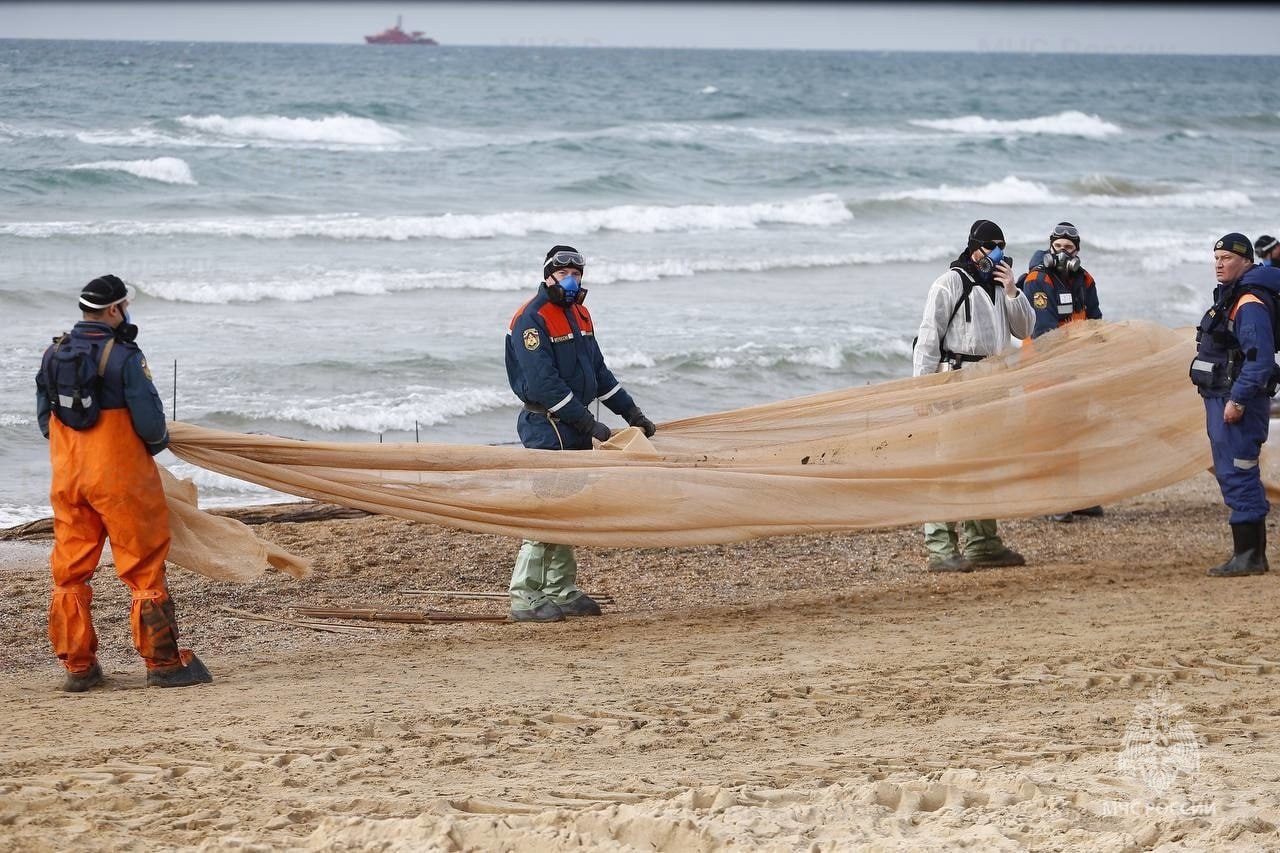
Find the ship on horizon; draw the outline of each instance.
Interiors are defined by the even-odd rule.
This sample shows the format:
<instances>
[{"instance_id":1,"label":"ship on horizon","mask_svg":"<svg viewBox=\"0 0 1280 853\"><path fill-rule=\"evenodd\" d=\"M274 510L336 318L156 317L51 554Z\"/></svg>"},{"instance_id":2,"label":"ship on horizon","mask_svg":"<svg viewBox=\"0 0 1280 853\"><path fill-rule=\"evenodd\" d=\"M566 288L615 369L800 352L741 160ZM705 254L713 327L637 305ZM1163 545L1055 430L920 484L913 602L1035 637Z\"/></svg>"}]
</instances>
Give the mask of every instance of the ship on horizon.
<instances>
[{"instance_id":1,"label":"ship on horizon","mask_svg":"<svg viewBox=\"0 0 1280 853\"><path fill-rule=\"evenodd\" d=\"M422 31L405 32L402 28L402 17L398 16L394 27L389 28L378 34L365 36L366 43L370 44L419 45L438 45L437 40L425 36Z\"/></svg>"}]
</instances>

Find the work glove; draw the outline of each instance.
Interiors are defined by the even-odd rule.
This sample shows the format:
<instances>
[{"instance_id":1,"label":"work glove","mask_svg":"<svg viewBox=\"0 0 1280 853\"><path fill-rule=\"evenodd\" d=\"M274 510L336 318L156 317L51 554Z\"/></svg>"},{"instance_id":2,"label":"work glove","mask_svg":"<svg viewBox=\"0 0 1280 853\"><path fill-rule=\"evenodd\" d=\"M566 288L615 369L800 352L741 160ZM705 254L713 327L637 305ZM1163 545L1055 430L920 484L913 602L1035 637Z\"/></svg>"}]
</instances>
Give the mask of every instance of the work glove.
<instances>
[{"instance_id":1,"label":"work glove","mask_svg":"<svg viewBox=\"0 0 1280 853\"><path fill-rule=\"evenodd\" d=\"M651 437L656 433L656 427L654 423L644 415L638 406L633 406L625 413L624 418L630 426L641 428L646 438Z\"/></svg>"},{"instance_id":2,"label":"work glove","mask_svg":"<svg viewBox=\"0 0 1280 853\"><path fill-rule=\"evenodd\" d=\"M600 442L604 442L609 440L612 434L610 428L606 425L592 418L589 413L572 424L579 431L590 435Z\"/></svg>"}]
</instances>

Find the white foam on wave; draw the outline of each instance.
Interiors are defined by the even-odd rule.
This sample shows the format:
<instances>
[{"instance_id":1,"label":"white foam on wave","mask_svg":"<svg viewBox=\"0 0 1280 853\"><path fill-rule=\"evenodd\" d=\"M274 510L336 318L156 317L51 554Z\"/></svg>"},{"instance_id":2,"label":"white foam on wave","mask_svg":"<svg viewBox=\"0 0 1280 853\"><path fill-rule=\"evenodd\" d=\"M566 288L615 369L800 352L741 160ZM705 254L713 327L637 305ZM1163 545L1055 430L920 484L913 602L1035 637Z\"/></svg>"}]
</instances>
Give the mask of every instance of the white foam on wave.
<instances>
[{"instance_id":1,"label":"white foam on wave","mask_svg":"<svg viewBox=\"0 0 1280 853\"><path fill-rule=\"evenodd\" d=\"M706 85L700 91L701 94L708 95L718 93L719 89L713 85Z\"/></svg>"},{"instance_id":2,"label":"white foam on wave","mask_svg":"<svg viewBox=\"0 0 1280 853\"><path fill-rule=\"evenodd\" d=\"M1046 185L1038 182L1026 180L1011 175L997 181L977 186L952 186L945 184L932 188L922 188L881 194L877 199L883 201L899 201L903 200L985 204L990 205L1029 205L1053 203L1063 201L1048 190Z\"/></svg>"},{"instance_id":3,"label":"white foam on wave","mask_svg":"<svg viewBox=\"0 0 1280 853\"><path fill-rule=\"evenodd\" d=\"M49 518L52 514L51 506L41 505L0 503L0 529L16 526L40 519ZM14 543L4 543L9 546Z\"/></svg>"},{"instance_id":4,"label":"white foam on wave","mask_svg":"<svg viewBox=\"0 0 1280 853\"><path fill-rule=\"evenodd\" d=\"M1020 135L1065 135L1092 138L1102 138L1123 133L1122 128L1097 116L1072 110L1035 118L1011 120L991 119L978 115L971 115L946 119L917 119L909 121L911 125L962 134L997 136Z\"/></svg>"},{"instance_id":5,"label":"white foam on wave","mask_svg":"<svg viewBox=\"0 0 1280 853\"><path fill-rule=\"evenodd\" d=\"M407 140L402 134L371 119L340 114L314 119L274 115L225 117L216 114L205 116L184 115L176 119L180 125L206 133L236 139L271 140L287 142L330 143L377 146L396 145Z\"/></svg>"},{"instance_id":6,"label":"white foam on wave","mask_svg":"<svg viewBox=\"0 0 1280 853\"><path fill-rule=\"evenodd\" d=\"M976 186L953 186L944 184L937 187L912 189L881 194L876 199L880 201L913 201L1014 206L1027 205L1068 204L1078 206L1110 208L1235 208L1252 205L1252 199L1245 193L1234 190L1210 190L1158 193L1142 195L1089 194L1076 196L1055 193L1045 184L1010 175L998 181Z\"/></svg>"},{"instance_id":7,"label":"white foam on wave","mask_svg":"<svg viewBox=\"0 0 1280 853\"><path fill-rule=\"evenodd\" d=\"M237 406L232 413L255 420L284 420L327 431L349 430L369 433L412 432L416 423L421 427L445 423L463 416L511 407L510 389L482 388L442 389L425 386L408 386L392 394L385 391L366 391L315 399L305 398L251 402Z\"/></svg>"},{"instance_id":8,"label":"white foam on wave","mask_svg":"<svg viewBox=\"0 0 1280 853\"><path fill-rule=\"evenodd\" d=\"M0 427L18 427L30 425L34 422L32 418L14 414L6 413L0 415Z\"/></svg>"},{"instance_id":9,"label":"white foam on wave","mask_svg":"<svg viewBox=\"0 0 1280 853\"><path fill-rule=\"evenodd\" d=\"M528 269L493 270L482 273L455 271L301 269L293 273L239 280L223 276L213 279L141 279L130 282L141 292L164 301L203 304L223 304L267 301L304 302L343 294L373 296L420 290L459 289L498 291L524 291L531 285ZM593 261L589 281L596 284L647 282L722 272L766 272L777 269L808 269L937 260L953 255L954 248L940 244L893 251L873 251L838 254L752 257L732 256L673 259L647 263Z\"/></svg>"},{"instance_id":10,"label":"white foam on wave","mask_svg":"<svg viewBox=\"0 0 1280 853\"><path fill-rule=\"evenodd\" d=\"M722 231L752 229L765 225L804 225L822 227L850 221L852 215L838 196L826 193L795 200L737 205L693 204L676 206L630 205L574 211L516 211L492 214L446 214L434 216L370 216L355 214L245 218L137 221L71 221L0 223L0 234L33 238L65 236L155 236L198 235L268 239L319 238L346 240L474 239L548 233L560 235L583 235L606 231L641 234L683 231Z\"/></svg>"},{"instance_id":11,"label":"white foam on wave","mask_svg":"<svg viewBox=\"0 0 1280 853\"><path fill-rule=\"evenodd\" d=\"M103 171L113 171L124 172L141 178L170 184L197 185L188 163L181 159L173 157L159 157L159 158L136 160L119 160L99 161L73 165L67 168L74 170Z\"/></svg>"},{"instance_id":12,"label":"white foam on wave","mask_svg":"<svg viewBox=\"0 0 1280 853\"><path fill-rule=\"evenodd\" d=\"M1089 195L1071 199L1071 203L1095 207L1124 208L1168 208L1193 209L1206 207L1231 209L1250 206L1254 203L1248 194L1239 191L1223 190L1212 191L1162 194L1129 197L1104 195Z\"/></svg>"}]
</instances>

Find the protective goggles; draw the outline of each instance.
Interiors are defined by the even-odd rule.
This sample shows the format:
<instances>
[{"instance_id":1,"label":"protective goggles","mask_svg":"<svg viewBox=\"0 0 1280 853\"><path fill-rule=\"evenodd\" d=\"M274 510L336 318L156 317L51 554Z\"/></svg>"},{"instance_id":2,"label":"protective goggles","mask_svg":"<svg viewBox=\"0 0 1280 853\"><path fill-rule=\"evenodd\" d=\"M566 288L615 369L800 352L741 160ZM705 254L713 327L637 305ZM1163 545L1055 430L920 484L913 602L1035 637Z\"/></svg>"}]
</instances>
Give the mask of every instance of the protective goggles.
<instances>
[{"instance_id":1,"label":"protective goggles","mask_svg":"<svg viewBox=\"0 0 1280 853\"><path fill-rule=\"evenodd\" d=\"M980 244L982 248L988 251L993 251L997 248L1002 250L1006 247L1006 243L1003 241L988 241Z\"/></svg>"},{"instance_id":2,"label":"protective goggles","mask_svg":"<svg viewBox=\"0 0 1280 853\"><path fill-rule=\"evenodd\" d=\"M1280 245L1280 240L1273 239L1264 245L1255 246L1255 252L1258 254L1267 254Z\"/></svg>"},{"instance_id":3,"label":"protective goggles","mask_svg":"<svg viewBox=\"0 0 1280 853\"><path fill-rule=\"evenodd\" d=\"M1072 240L1080 240L1078 229L1073 226L1063 225L1059 225L1054 228L1050 239L1066 237Z\"/></svg>"},{"instance_id":4,"label":"protective goggles","mask_svg":"<svg viewBox=\"0 0 1280 853\"><path fill-rule=\"evenodd\" d=\"M562 251L555 253L544 262L544 274L548 274L551 270L570 267L580 270L585 270L585 261L582 255L576 252Z\"/></svg>"}]
</instances>

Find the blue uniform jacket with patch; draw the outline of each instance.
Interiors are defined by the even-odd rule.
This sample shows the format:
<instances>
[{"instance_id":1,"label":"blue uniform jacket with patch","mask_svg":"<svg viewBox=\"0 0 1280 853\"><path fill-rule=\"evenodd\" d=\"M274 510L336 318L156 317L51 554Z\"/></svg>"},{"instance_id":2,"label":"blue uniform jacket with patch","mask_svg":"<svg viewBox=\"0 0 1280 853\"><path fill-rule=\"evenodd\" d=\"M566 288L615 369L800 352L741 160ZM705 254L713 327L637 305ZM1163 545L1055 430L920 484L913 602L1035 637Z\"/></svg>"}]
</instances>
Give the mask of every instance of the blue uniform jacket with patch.
<instances>
[{"instance_id":1,"label":"blue uniform jacket with patch","mask_svg":"<svg viewBox=\"0 0 1280 853\"><path fill-rule=\"evenodd\" d=\"M1031 258L1029 271L1018 282L1019 288L1023 290L1035 311L1036 319L1032 337L1037 337L1075 320L1102 318L1094 279L1084 268L1071 275L1063 271L1049 271L1041 265L1045 254L1045 250L1039 250Z\"/></svg>"},{"instance_id":2,"label":"blue uniform jacket with patch","mask_svg":"<svg viewBox=\"0 0 1280 853\"><path fill-rule=\"evenodd\" d=\"M544 283L535 297L523 305L511 320L506 343L506 365L510 387L522 402L544 408L559 421L577 425L590 415L587 406L597 398L616 414L623 415L635 405L630 395L620 385L606 365L595 337L591 315L581 304L558 305L551 302Z\"/></svg>"}]
</instances>

